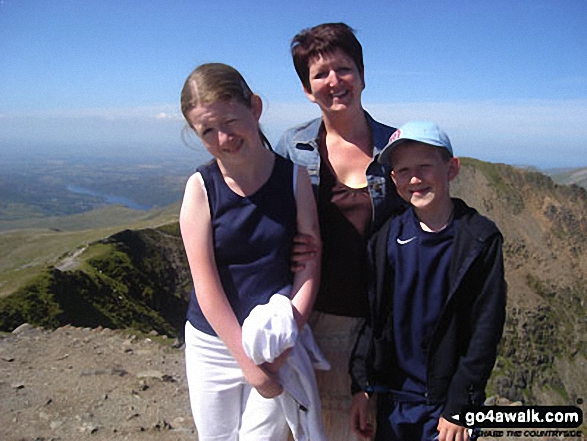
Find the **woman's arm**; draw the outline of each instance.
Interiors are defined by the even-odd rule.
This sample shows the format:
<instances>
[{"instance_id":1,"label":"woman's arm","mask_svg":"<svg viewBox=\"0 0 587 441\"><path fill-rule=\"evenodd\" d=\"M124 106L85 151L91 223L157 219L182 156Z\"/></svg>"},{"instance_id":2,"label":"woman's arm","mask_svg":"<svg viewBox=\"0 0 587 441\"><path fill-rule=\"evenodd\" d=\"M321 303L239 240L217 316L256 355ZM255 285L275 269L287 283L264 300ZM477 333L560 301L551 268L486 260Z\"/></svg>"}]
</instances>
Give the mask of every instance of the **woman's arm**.
<instances>
[{"instance_id":1,"label":"woman's arm","mask_svg":"<svg viewBox=\"0 0 587 441\"><path fill-rule=\"evenodd\" d=\"M307 320L313 307L320 281L321 255L321 245L319 224L315 200L309 176L305 168L299 166L296 185L297 223L298 235L304 235L311 238L316 250L314 258L305 262L304 267L295 272L292 293L292 302L294 310L294 316L299 328L303 327Z\"/></svg>"},{"instance_id":2,"label":"woman's arm","mask_svg":"<svg viewBox=\"0 0 587 441\"><path fill-rule=\"evenodd\" d=\"M193 280L196 295L203 314L240 366L247 381L258 390L262 396L269 398L279 395L282 390L280 384L261 367L256 365L244 352L242 345L242 330L223 290L218 273L214 257L211 219L207 196L203 181L200 173L196 173L188 180L180 213L180 228Z\"/></svg>"}]
</instances>

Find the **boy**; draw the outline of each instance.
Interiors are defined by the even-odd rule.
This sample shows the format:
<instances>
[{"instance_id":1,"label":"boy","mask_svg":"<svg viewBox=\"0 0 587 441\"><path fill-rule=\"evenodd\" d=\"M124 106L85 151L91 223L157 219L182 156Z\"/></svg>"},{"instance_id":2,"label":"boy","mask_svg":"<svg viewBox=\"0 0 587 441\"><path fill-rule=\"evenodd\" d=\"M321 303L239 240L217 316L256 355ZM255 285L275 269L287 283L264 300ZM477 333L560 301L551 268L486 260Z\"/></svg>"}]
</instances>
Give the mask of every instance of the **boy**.
<instances>
[{"instance_id":1,"label":"boy","mask_svg":"<svg viewBox=\"0 0 587 441\"><path fill-rule=\"evenodd\" d=\"M372 238L370 248L373 280L369 296L370 315L358 338L350 363L353 398L351 421L354 432L370 440L374 431L368 419L368 405L373 392L378 392L376 440L416 441L437 439L441 441L468 440L470 434L451 417L460 413L463 406L483 404L485 386L494 364L505 318L506 287L502 253L502 236L495 224L458 199L450 197L449 184L458 174L460 166L447 135L431 122L409 122L394 133L377 160L392 165L391 175L399 195L412 205L406 212L388 221Z\"/></svg>"}]
</instances>

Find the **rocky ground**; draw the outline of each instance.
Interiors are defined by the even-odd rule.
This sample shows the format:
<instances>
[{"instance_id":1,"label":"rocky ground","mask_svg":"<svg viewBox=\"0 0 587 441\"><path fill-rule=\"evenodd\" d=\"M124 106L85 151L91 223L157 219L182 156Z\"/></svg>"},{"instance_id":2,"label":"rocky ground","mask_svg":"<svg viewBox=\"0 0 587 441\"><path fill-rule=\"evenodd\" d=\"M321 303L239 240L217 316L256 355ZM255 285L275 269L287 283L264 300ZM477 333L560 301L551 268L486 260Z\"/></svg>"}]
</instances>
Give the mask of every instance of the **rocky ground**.
<instances>
[{"instance_id":1,"label":"rocky ground","mask_svg":"<svg viewBox=\"0 0 587 441\"><path fill-rule=\"evenodd\" d=\"M198 440L190 412L184 365L183 350L174 348L172 343L159 336L138 337L123 331L65 327L50 332L24 324L10 335L0 338L0 439L4 441L63 441L96 440L177 441Z\"/></svg>"},{"instance_id":2,"label":"rocky ground","mask_svg":"<svg viewBox=\"0 0 587 441\"><path fill-rule=\"evenodd\" d=\"M66 326L51 332L24 324L11 334L0 338L0 441L79 441L88 440L111 441L119 440L140 441L198 441L190 411L184 364L183 350L174 346L173 341L157 335L139 336L127 332L100 328L94 329ZM482 439L486 441L552 441L556 438L491 436L487 433ZM519 405L506 401L487 404Z\"/></svg>"}]
</instances>

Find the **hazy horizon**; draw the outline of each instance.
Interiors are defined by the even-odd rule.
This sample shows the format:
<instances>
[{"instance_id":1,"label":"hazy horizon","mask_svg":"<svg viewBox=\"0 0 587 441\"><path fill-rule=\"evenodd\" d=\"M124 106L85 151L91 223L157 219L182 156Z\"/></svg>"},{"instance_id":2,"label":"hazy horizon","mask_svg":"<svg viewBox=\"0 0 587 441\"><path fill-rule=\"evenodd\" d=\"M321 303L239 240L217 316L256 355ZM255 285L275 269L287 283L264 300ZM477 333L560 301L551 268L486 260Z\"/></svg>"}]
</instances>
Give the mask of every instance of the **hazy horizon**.
<instances>
[{"instance_id":1,"label":"hazy horizon","mask_svg":"<svg viewBox=\"0 0 587 441\"><path fill-rule=\"evenodd\" d=\"M25 150L30 154L71 154L128 156L186 152L181 139L183 123L179 108L179 92L189 72L203 62L219 61L232 65L241 71L252 88L265 102L261 125L273 144L285 129L320 114L316 106L307 101L292 65L288 44L299 30L324 22L343 21L355 29L364 50L366 87L363 96L364 106L376 119L396 127L412 119L434 120L448 132L457 154L491 162L528 165L541 168L587 166L587 25L587 1L525 0L495 0L430 2L426 0L374 1L369 6L349 0L314 2L308 0L286 3L263 0L246 3L235 0L180 0L168 3L151 0L136 2L101 0L94 2L64 1L4 0L0 5L0 152Z\"/></svg>"}]
</instances>

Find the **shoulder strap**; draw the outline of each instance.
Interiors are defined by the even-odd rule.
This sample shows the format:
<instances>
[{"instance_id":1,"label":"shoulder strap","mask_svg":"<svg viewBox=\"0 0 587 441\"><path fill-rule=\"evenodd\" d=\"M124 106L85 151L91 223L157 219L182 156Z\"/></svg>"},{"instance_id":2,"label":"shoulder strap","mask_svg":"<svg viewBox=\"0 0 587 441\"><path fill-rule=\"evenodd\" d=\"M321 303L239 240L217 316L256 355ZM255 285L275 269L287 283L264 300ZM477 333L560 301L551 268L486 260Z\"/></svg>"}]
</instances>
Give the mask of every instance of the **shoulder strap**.
<instances>
[{"instance_id":1,"label":"shoulder strap","mask_svg":"<svg viewBox=\"0 0 587 441\"><path fill-rule=\"evenodd\" d=\"M214 190L215 186L212 177L213 168L216 164L214 159L206 163L199 165L196 169L197 177L202 186L207 198L211 216L213 216L214 210L214 204L210 197L214 198Z\"/></svg>"}]
</instances>

